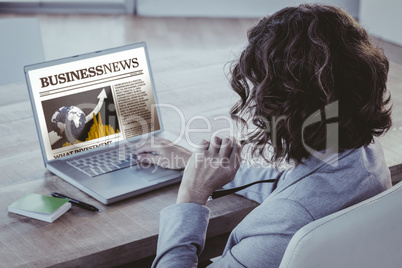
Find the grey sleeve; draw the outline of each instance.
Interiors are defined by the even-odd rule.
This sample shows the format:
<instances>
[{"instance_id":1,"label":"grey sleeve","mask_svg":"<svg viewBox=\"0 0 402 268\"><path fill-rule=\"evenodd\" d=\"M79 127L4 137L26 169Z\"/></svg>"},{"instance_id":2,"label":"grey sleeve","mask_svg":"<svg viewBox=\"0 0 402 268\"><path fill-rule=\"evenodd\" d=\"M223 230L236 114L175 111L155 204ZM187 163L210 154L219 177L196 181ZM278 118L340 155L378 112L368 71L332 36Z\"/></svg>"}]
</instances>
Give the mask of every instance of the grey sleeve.
<instances>
[{"instance_id":1,"label":"grey sleeve","mask_svg":"<svg viewBox=\"0 0 402 268\"><path fill-rule=\"evenodd\" d=\"M231 234L221 259L212 264L211 267L278 267L288 243L296 231L313 219L307 210L297 202L286 199L277 199L265 203L254 210L239 224ZM187 203L174 205L161 211L161 224L158 245L157 255L152 267L197 267L198 257L203 250L209 215L209 208L196 204Z\"/></svg>"},{"instance_id":2,"label":"grey sleeve","mask_svg":"<svg viewBox=\"0 0 402 268\"><path fill-rule=\"evenodd\" d=\"M152 267L197 267L198 257L201 253L204 247L206 232L208 224L210 210L206 207L198 204L190 203L183 203L170 206L161 211L160 226L157 251L156 257L153 263Z\"/></svg>"}]
</instances>

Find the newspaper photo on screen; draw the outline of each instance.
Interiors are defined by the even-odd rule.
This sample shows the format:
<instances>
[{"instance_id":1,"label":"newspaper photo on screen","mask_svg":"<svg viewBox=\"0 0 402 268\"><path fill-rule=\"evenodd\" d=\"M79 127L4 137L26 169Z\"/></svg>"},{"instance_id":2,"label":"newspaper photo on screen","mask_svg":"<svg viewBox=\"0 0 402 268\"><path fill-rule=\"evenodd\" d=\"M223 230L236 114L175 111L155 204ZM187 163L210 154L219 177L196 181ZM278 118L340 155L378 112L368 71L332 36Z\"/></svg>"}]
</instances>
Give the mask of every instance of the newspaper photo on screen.
<instances>
[{"instance_id":1,"label":"newspaper photo on screen","mask_svg":"<svg viewBox=\"0 0 402 268\"><path fill-rule=\"evenodd\" d=\"M48 67L32 70L28 73L40 129L40 133L46 153L47 160L54 159L91 149L159 130L160 128L158 116L155 105L155 100L149 68L144 47L132 48L134 49L89 58Z\"/></svg>"}]
</instances>

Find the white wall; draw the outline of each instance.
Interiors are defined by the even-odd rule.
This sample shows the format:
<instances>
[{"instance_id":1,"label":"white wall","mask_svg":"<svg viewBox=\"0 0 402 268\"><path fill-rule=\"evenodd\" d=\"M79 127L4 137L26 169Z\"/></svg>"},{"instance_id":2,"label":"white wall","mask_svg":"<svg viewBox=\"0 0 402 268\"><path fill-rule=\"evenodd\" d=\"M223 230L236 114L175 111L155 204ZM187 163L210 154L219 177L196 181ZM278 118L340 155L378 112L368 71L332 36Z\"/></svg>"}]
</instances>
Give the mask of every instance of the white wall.
<instances>
[{"instance_id":1,"label":"white wall","mask_svg":"<svg viewBox=\"0 0 402 268\"><path fill-rule=\"evenodd\" d=\"M116 14L133 13L135 0L11 0L0 0L0 13L45 13L68 14Z\"/></svg>"},{"instance_id":2,"label":"white wall","mask_svg":"<svg viewBox=\"0 0 402 268\"><path fill-rule=\"evenodd\" d=\"M247 17L252 18L256 17L257 18L271 14L287 6L296 5L307 2L312 3L321 3L337 5L347 10L352 16L357 17L359 13L359 0L312 0L308 1L298 0L285 0L281 1L277 0L137 0L137 14L145 16L173 16L196 17L238 17L242 18Z\"/></svg>"},{"instance_id":3,"label":"white wall","mask_svg":"<svg viewBox=\"0 0 402 268\"><path fill-rule=\"evenodd\" d=\"M25 79L23 67L28 64L32 64L44 61L44 55L38 20L34 18L2 18L0 21L0 34L1 38L0 47L0 85L5 84L25 82Z\"/></svg>"},{"instance_id":4,"label":"white wall","mask_svg":"<svg viewBox=\"0 0 402 268\"><path fill-rule=\"evenodd\" d=\"M360 7L360 12L359 16L360 22L366 29L370 34L399 45L402 45L402 0L361 0Z\"/></svg>"}]
</instances>

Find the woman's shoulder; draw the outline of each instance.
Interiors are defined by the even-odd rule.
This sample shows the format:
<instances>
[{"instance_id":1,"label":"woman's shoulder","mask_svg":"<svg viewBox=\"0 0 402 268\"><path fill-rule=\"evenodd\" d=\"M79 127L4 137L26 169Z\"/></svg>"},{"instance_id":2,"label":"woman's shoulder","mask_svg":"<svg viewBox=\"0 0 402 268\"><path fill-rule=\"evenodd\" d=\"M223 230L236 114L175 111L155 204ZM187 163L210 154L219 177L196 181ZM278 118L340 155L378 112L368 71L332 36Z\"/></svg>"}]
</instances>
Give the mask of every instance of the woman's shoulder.
<instances>
[{"instance_id":1,"label":"woman's shoulder","mask_svg":"<svg viewBox=\"0 0 402 268\"><path fill-rule=\"evenodd\" d=\"M308 162L302 167L296 167L293 171L286 174L287 178L278 186L276 198L286 198L297 202L304 206L316 219L362 201L371 197L387 189L392 186L388 167L386 165L383 152L380 144L377 139L372 144L356 149L345 151L339 154L336 164L322 163L319 161L312 160Z\"/></svg>"}]
</instances>

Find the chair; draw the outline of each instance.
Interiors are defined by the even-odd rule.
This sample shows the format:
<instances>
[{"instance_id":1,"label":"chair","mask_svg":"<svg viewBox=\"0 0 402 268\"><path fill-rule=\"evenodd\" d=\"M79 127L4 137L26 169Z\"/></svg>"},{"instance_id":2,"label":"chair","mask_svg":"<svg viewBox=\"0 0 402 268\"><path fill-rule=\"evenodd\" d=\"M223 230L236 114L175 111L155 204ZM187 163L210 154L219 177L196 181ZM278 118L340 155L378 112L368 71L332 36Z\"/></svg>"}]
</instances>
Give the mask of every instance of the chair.
<instances>
[{"instance_id":1,"label":"chair","mask_svg":"<svg viewBox=\"0 0 402 268\"><path fill-rule=\"evenodd\" d=\"M361 268L372 268L402 267L402 181L386 191L355 205L317 220L301 228L292 238L286 250L279 268L323 268L340 268Z\"/></svg>"}]
</instances>

